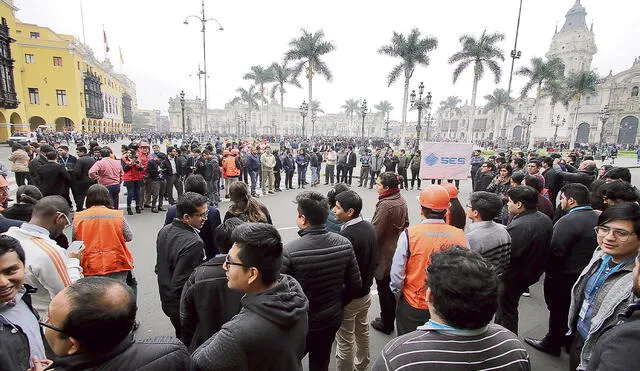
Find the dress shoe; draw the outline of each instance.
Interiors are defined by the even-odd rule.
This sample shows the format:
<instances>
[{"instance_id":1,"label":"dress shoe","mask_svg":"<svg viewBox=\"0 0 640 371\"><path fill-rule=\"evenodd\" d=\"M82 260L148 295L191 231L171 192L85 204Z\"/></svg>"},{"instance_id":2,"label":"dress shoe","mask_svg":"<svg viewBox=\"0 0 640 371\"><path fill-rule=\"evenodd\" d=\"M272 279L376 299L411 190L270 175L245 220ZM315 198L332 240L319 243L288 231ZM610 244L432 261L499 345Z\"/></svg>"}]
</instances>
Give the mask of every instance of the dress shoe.
<instances>
[{"instance_id":1,"label":"dress shoe","mask_svg":"<svg viewBox=\"0 0 640 371\"><path fill-rule=\"evenodd\" d=\"M135 212L136 210L136 214L141 214L142 210L140 207L136 207Z\"/></svg>"},{"instance_id":2,"label":"dress shoe","mask_svg":"<svg viewBox=\"0 0 640 371\"><path fill-rule=\"evenodd\" d=\"M393 326L392 328L385 327L381 319L377 318L371 322L371 326L376 330L386 334L388 335L391 334L394 330Z\"/></svg>"},{"instance_id":3,"label":"dress shoe","mask_svg":"<svg viewBox=\"0 0 640 371\"><path fill-rule=\"evenodd\" d=\"M158 211L166 211L168 210L162 207L158 207Z\"/></svg>"},{"instance_id":4,"label":"dress shoe","mask_svg":"<svg viewBox=\"0 0 640 371\"><path fill-rule=\"evenodd\" d=\"M158 213L158 209L156 207L152 207L151 209L152 213Z\"/></svg>"},{"instance_id":5,"label":"dress shoe","mask_svg":"<svg viewBox=\"0 0 640 371\"><path fill-rule=\"evenodd\" d=\"M128 215L132 215L134 214L132 209L130 208L132 207L127 207L127 211Z\"/></svg>"},{"instance_id":6,"label":"dress shoe","mask_svg":"<svg viewBox=\"0 0 640 371\"><path fill-rule=\"evenodd\" d=\"M530 345L534 348L542 352L549 354L553 356L559 357L561 353L561 346L553 346L544 338L540 339L536 339L528 337L525 337L525 342Z\"/></svg>"}]
</instances>

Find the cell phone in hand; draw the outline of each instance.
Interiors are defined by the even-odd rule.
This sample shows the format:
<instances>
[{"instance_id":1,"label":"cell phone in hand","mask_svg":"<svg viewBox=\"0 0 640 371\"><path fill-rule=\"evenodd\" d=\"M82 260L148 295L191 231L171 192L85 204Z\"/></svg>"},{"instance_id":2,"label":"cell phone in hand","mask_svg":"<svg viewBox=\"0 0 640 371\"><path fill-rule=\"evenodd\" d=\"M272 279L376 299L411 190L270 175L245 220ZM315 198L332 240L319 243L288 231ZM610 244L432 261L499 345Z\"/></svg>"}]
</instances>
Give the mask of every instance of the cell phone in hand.
<instances>
[{"instance_id":1,"label":"cell phone in hand","mask_svg":"<svg viewBox=\"0 0 640 371\"><path fill-rule=\"evenodd\" d=\"M70 243L68 248L67 251L70 252L76 252L83 248L84 244L84 241L77 241L77 240Z\"/></svg>"}]
</instances>

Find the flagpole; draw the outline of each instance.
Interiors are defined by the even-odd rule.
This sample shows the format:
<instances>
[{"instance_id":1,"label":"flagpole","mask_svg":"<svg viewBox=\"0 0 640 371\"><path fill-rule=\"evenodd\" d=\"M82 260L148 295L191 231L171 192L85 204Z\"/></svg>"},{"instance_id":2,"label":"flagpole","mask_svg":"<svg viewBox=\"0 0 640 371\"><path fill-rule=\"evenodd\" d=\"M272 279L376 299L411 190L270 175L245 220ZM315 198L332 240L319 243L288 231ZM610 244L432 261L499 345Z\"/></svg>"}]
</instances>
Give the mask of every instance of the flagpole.
<instances>
[{"instance_id":1,"label":"flagpole","mask_svg":"<svg viewBox=\"0 0 640 371\"><path fill-rule=\"evenodd\" d=\"M83 13L82 0L80 0L80 5L81 21L83 40L83 44L87 45L86 44L85 30L84 21L84 17Z\"/></svg>"},{"instance_id":2,"label":"flagpole","mask_svg":"<svg viewBox=\"0 0 640 371\"><path fill-rule=\"evenodd\" d=\"M104 54L104 59L106 62L107 56L107 47L106 36L106 32L104 26L104 24L102 24L103 32L103 38L104 48L103 46Z\"/></svg>"}]
</instances>

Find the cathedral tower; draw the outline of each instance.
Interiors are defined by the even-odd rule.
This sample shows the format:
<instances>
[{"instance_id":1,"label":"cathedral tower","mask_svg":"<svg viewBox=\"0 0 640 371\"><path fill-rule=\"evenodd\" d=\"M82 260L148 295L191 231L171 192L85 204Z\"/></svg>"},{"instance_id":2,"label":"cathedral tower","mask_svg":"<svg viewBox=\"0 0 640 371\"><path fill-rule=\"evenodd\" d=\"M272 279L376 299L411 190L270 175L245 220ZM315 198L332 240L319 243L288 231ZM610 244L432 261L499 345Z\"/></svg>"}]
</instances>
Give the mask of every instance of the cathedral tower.
<instances>
[{"instance_id":1,"label":"cathedral tower","mask_svg":"<svg viewBox=\"0 0 640 371\"><path fill-rule=\"evenodd\" d=\"M574 72L586 70L590 70L593 57L597 51L593 31L593 24L589 30L586 23L585 18L587 14L585 8L581 5L580 0L576 0L574 5L568 12L565 17L565 22L559 33L557 30L553 37L549 50L546 55L547 58L558 57L562 59L565 65L565 75Z\"/></svg>"}]
</instances>

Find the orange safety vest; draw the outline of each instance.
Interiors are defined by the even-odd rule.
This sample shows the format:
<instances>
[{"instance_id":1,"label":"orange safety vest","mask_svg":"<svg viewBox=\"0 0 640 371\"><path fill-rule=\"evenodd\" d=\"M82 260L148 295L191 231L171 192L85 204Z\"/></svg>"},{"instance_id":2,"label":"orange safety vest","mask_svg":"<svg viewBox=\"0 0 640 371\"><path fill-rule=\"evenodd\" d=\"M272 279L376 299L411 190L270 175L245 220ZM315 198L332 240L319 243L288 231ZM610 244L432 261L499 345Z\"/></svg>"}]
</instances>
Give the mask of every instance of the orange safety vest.
<instances>
[{"instance_id":1,"label":"orange safety vest","mask_svg":"<svg viewBox=\"0 0 640 371\"><path fill-rule=\"evenodd\" d=\"M464 232L460 229L444 223L423 223L407 228L408 245L409 255L406 265L405 271L406 275L402 293L408 304L417 309L428 309L428 305L426 299L426 282L427 278L426 269L430 263L431 253L445 249L453 245L459 245L467 248L467 241Z\"/></svg>"},{"instance_id":2,"label":"orange safety vest","mask_svg":"<svg viewBox=\"0 0 640 371\"><path fill-rule=\"evenodd\" d=\"M224 178L233 177L238 177L240 174L240 170L236 165L236 161L237 157L235 156L230 155L228 156L223 158L222 161L222 170L223 176Z\"/></svg>"},{"instance_id":3,"label":"orange safety vest","mask_svg":"<svg viewBox=\"0 0 640 371\"><path fill-rule=\"evenodd\" d=\"M83 274L87 276L102 275L133 269L133 258L127 247L123 232L124 214L123 210L113 210L105 207L95 206L75 214L73 225L75 239L85 242L85 249L82 254L81 265L83 269Z\"/></svg>"}]
</instances>

